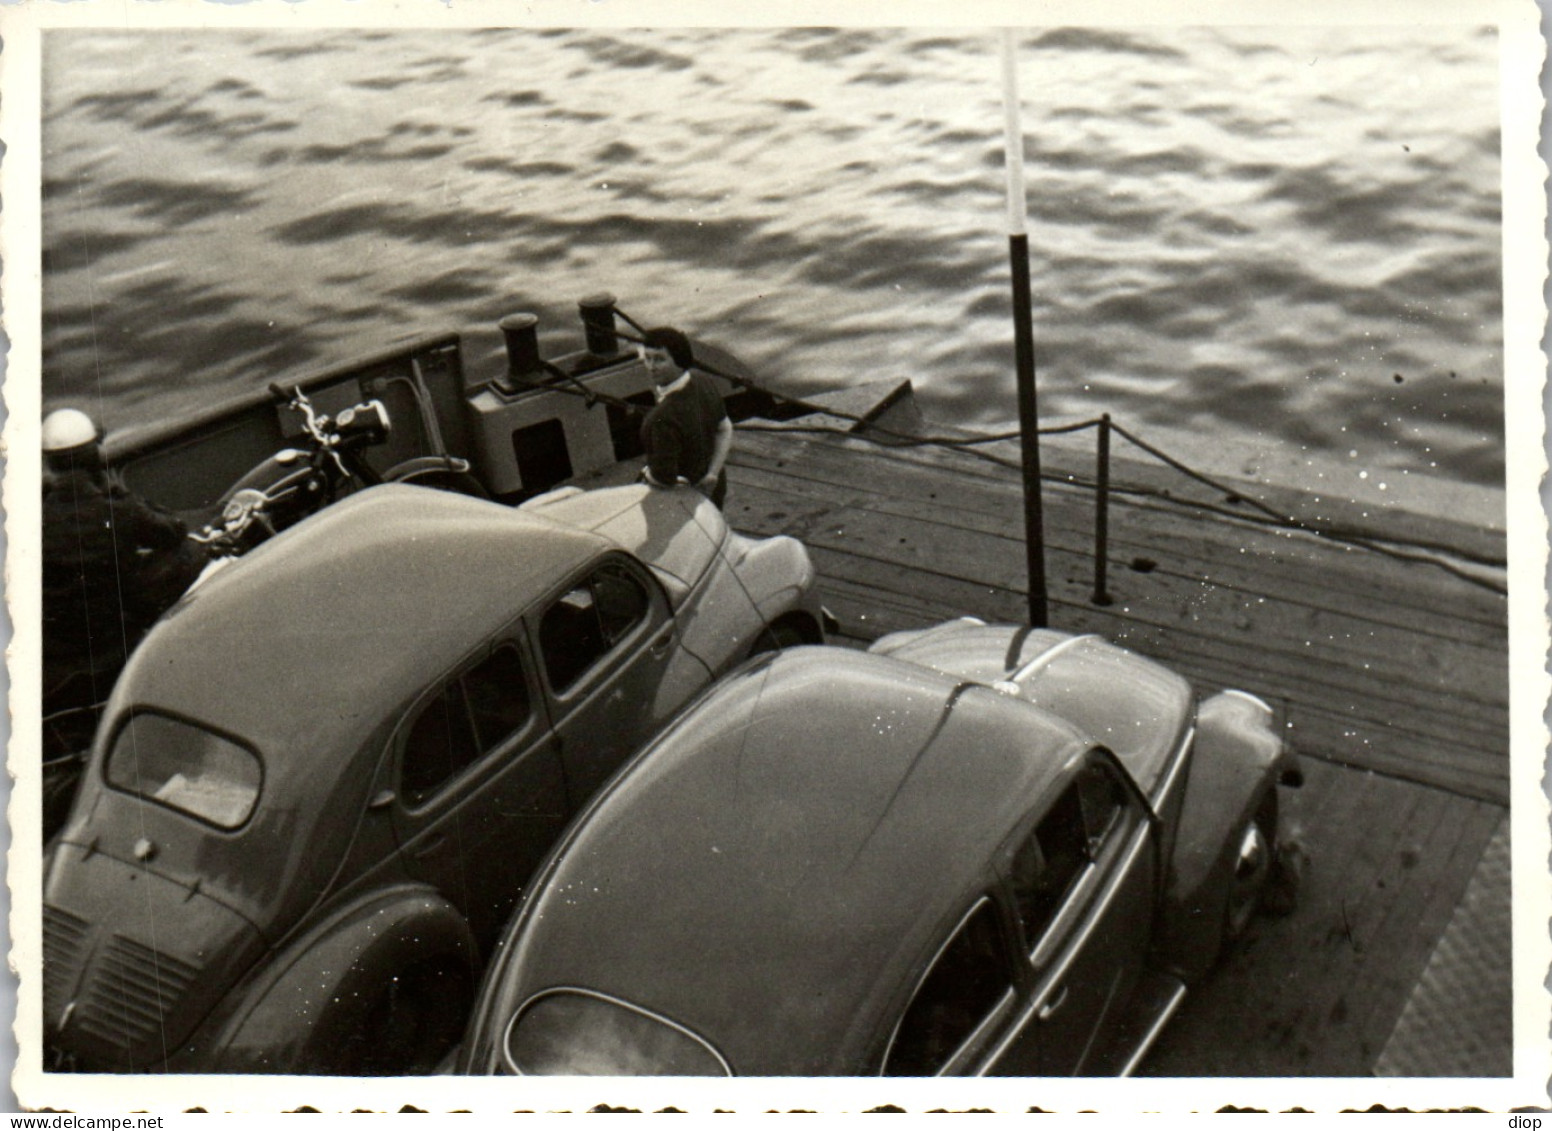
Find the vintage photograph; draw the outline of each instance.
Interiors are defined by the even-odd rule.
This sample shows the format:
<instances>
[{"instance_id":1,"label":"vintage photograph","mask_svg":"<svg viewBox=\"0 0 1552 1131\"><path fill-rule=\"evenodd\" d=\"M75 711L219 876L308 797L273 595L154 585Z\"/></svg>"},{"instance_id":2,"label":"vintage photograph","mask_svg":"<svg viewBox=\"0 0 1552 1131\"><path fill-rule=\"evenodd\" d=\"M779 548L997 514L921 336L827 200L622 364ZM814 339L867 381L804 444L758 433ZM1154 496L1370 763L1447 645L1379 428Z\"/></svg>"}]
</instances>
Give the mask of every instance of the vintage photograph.
<instances>
[{"instance_id":1,"label":"vintage photograph","mask_svg":"<svg viewBox=\"0 0 1552 1131\"><path fill-rule=\"evenodd\" d=\"M832 6L722 16L704 7L356 5L26 5L2 12L7 594L11 620L11 930L18 999L15 1093L24 1110L538 1109L767 1107L1027 1110L1525 1106L1547 1102L1546 525L1540 507L1545 245L1538 8L1321 3L1299 17L1255 7L1228 23L1188 6L1019 14L1008 6L910 6L878 23Z\"/></svg>"}]
</instances>

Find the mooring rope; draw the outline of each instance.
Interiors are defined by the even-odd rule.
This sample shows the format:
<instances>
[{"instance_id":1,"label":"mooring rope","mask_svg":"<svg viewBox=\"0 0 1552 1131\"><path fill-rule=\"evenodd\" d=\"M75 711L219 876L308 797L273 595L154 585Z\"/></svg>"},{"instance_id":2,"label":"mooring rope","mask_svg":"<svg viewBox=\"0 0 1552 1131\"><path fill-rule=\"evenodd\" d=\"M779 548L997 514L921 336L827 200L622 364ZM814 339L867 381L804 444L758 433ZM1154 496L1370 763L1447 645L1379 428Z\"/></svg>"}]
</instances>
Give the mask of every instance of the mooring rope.
<instances>
[{"instance_id":1,"label":"mooring rope","mask_svg":"<svg viewBox=\"0 0 1552 1131\"><path fill-rule=\"evenodd\" d=\"M1166 503L1205 511L1254 524L1294 530L1398 560L1431 565L1467 582L1500 595L1507 593L1506 586L1433 555L1447 554L1482 567L1505 569L1506 559L1418 538L1386 537L1381 541L1352 527L1316 521L1285 512L1247 495L1242 490L1198 470L1111 420L1109 429L1143 452L1186 477L1256 511L1260 517L1207 502L1178 497L1164 490L1143 485L1109 486L1113 493L1147 496ZM856 430L821 424L743 422L735 426L742 431L837 435L894 448L937 447L954 450L1003 468L1022 471L1023 462L979 449L983 446L1019 439L1019 430L957 436L925 435L887 427L858 414L773 390L746 376L728 373L698 358L694 367L805 414L822 414L860 426ZM1038 429L1038 435L1070 434L1100 427L1105 421L1093 418ZM1069 474L1043 472L1042 479L1098 490L1097 484ZM648 331L616 305L613 310L641 337ZM617 398L595 393L593 398L633 409L640 408ZM579 387L551 386L557 391L583 395ZM619 336L639 343L642 338L623 333Z\"/></svg>"}]
</instances>

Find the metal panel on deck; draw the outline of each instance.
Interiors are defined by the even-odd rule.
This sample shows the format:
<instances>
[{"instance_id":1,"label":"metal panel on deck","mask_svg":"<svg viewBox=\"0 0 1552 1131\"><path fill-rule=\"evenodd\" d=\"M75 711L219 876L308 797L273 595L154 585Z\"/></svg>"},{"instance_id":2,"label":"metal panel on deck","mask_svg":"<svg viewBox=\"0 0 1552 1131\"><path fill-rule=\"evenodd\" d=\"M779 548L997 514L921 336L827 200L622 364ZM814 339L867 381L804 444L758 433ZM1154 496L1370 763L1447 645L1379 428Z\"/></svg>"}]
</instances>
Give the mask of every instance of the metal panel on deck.
<instances>
[{"instance_id":1,"label":"metal panel on deck","mask_svg":"<svg viewBox=\"0 0 1552 1131\"><path fill-rule=\"evenodd\" d=\"M1513 1014L1511 928L1511 857L1507 814L1484 852L1466 891L1374 1068L1378 1076L1511 1076Z\"/></svg>"}]
</instances>

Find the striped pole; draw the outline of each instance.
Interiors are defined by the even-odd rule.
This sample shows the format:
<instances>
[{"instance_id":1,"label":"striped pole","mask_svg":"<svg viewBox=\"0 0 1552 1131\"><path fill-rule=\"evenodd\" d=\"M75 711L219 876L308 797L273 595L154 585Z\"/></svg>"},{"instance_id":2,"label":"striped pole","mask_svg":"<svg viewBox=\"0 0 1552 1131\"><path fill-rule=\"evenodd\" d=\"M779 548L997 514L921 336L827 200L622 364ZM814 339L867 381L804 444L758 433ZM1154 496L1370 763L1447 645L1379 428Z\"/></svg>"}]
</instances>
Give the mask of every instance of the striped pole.
<instances>
[{"instance_id":1,"label":"striped pole","mask_svg":"<svg viewBox=\"0 0 1552 1131\"><path fill-rule=\"evenodd\" d=\"M1029 624L1035 628L1048 625L1047 586L1044 561L1043 526L1031 295L1023 159L1023 141L1017 78L1016 41L1014 29L1002 29L1005 130L1005 158L1008 186L1008 222L1009 250L1012 275L1015 358L1021 439L1029 610Z\"/></svg>"}]
</instances>

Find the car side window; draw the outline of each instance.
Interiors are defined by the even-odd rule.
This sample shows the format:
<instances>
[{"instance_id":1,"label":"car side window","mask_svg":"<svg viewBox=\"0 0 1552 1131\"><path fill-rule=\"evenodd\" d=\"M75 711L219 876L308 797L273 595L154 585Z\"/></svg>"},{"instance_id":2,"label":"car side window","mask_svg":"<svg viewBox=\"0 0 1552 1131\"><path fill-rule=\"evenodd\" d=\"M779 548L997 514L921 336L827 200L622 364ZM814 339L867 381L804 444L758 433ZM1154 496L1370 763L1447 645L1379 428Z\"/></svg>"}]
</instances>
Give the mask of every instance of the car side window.
<instances>
[{"instance_id":1,"label":"car side window","mask_svg":"<svg viewBox=\"0 0 1552 1131\"><path fill-rule=\"evenodd\" d=\"M1028 944L1033 947L1046 931L1086 866L1100 857L1107 840L1118 826L1129 797L1123 784L1109 765L1095 757L1088 762L1013 854L1009 875L1015 905Z\"/></svg>"},{"instance_id":2,"label":"car side window","mask_svg":"<svg viewBox=\"0 0 1552 1131\"><path fill-rule=\"evenodd\" d=\"M522 660L516 646L504 645L494 650L487 659L464 674L461 680L469 708L477 743L481 753L493 749L527 722L531 709Z\"/></svg>"},{"instance_id":3,"label":"car side window","mask_svg":"<svg viewBox=\"0 0 1552 1131\"><path fill-rule=\"evenodd\" d=\"M1089 862L1089 848L1079 785L1075 782L1062 792L1055 803L1014 853L1010 879L1015 905L1026 939L1031 945L1042 936L1078 877Z\"/></svg>"},{"instance_id":4,"label":"car side window","mask_svg":"<svg viewBox=\"0 0 1552 1131\"><path fill-rule=\"evenodd\" d=\"M539 630L540 649L551 687L562 693L646 618L650 605L646 587L621 563L609 562L555 600L541 618Z\"/></svg>"},{"instance_id":5,"label":"car side window","mask_svg":"<svg viewBox=\"0 0 1552 1131\"><path fill-rule=\"evenodd\" d=\"M1127 798L1125 788L1110 767L1097 759L1088 763L1081 772L1078 782L1078 786L1091 859L1097 859L1102 845L1119 819Z\"/></svg>"},{"instance_id":6,"label":"car side window","mask_svg":"<svg viewBox=\"0 0 1552 1131\"><path fill-rule=\"evenodd\" d=\"M520 654L514 646L505 645L453 680L421 710L408 732L401 761L400 787L407 804L418 805L489 750L494 749L528 721L532 710Z\"/></svg>"},{"instance_id":7,"label":"car side window","mask_svg":"<svg viewBox=\"0 0 1552 1131\"><path fill-rule=\"evenodd\" d=\"M984 899L962 924L939 955L911 1001L899 1025L885 1063L885 1076L932 1076L945 1067L1012 988L1013 981L1005 940L992 902Z\"/></svg>"}]
</instances>

